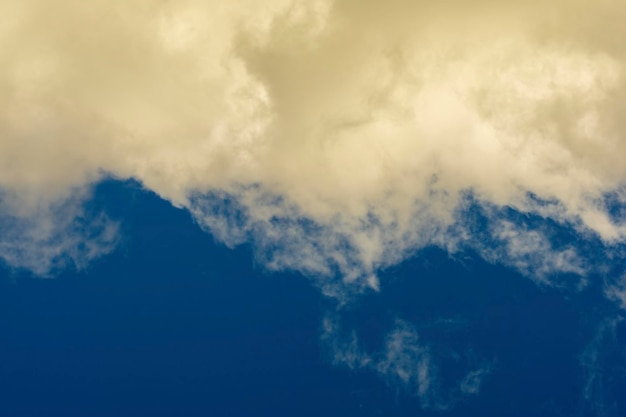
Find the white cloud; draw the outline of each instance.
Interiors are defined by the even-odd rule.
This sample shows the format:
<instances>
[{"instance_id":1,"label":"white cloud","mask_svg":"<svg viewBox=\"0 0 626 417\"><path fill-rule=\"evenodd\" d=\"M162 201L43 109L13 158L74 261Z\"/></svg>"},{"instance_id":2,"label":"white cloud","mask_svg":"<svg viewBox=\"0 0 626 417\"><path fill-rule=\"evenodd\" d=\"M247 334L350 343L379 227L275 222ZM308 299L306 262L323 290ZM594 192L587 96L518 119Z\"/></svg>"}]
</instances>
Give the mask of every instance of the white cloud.
<instances>
[{"instance_id":1,"label":"white cloud","mask_svg":"<svg viewBox=\"0 0 626 417\"><path fill-rule=\"evenodd\" d=\"M349 285L352 291L379 287L375 272L430 244L452 247L449 230L460 230L466 193L472 192L479 204L537 214L585 233L595 233L607 246L626 239L626 225L610 215L602 200L611 192L623 206L626 168L621 159L626 152L622 114L626 103L626 86L623 75L626 55L617 40L626 36L623 24L605 18L626 13L623 3L583 0L550 2L516 1L499 4L486 0L472 2L288 0L219 2L194 0L125 2L60 0L8 0L0 4L0 189L14 197L22 218L37 211L29 194L58 205L74 189L91 185L105 173L135 179L175 205L189 209L200 224L228 244L252 241L269 269L293 269L320 278L317 282L328 295L342 297ZM488 257L540 275L554 271L581 273L584 267L571 249L552 249L539 231L498 224L492 227L495 238L506 242L501 251L482 250ZM34 266L7 251L1 255L7 262L43 271L50 262ZM43 230L31 233L34 255L46 224L28 223ZM342 276L340 285L328 278ZM20 243L24 255L29 240ZM468 242L477 242L467 229ZM224 195L233 203L222 206Z\"/></svg>"}]
</instances>

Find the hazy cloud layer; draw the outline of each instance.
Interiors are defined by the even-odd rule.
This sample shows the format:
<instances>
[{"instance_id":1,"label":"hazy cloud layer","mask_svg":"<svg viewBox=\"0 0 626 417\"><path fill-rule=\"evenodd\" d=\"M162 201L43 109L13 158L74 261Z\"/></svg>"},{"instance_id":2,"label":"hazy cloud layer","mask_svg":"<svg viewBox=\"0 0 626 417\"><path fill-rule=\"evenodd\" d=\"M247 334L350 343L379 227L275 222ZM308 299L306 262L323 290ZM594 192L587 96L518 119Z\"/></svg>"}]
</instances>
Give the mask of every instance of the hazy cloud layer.
<instances>
[{"instance_id":1,"label":"hazy cloud layer","mask_svg":"<svg viewBox=\"0 0 626 417\"><path fill-rule=\"evenodd\" d=\"M476 242L472 230L461 222L468 192L478 204L533 213L596 236L608 247L626 239L626 224L607 207L606 196L611 194L613 205L624 205L626 85L624 81L626 3L606 0L542 1L413 1L321 0L155 1L6 0L0 4L0 180L6 216L18 216L31 231L23 241L3 229L1 256L8 262L43 273L55 265L53 261L35 262L38 251L71 251L75 243L47 244L53 234L60 239L90 239L89 234L72 233L71 211L51 229L39 217L65 205L73 190L94 183L104 175L135 179L173 203L191 210L198 222L230 245L252 240L268 268L290 268L323 278L338 275L358 288L377 287L376 269L398 262L421 246L436 244L453 249L463 242ZM478 252L539 276L556 272L584 273L584 264L572 248L556 248L539 232L498 221L487 228L500 249L477 246ZM107 252L111 238L93 243L91 254ZM340 296L341 290L322 279L320 284L329 295Z\"/></svg>"}]
</instances>

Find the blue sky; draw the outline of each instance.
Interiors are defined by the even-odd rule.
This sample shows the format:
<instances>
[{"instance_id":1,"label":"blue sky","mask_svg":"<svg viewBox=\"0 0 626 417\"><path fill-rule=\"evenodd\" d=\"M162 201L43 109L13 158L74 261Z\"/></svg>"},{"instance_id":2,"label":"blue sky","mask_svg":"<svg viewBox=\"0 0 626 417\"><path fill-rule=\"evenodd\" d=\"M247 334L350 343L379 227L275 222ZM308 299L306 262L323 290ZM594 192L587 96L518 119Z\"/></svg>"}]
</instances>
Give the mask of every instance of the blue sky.
<instances>
[{"instance_id":1,"label":"blue sky","mask_svg":"<svg viewBox=\"0 0 626 417\"><path fill-rule=\"evenodd\" d=\"M90 204L94 211L104 210L121 225L122 237L115 252L76 272L71 266L52 279L43 279L6 267L2 271L0 388L2 414L14 416L127 416L142 415L167 416L349 415L554 416L620 416L626 406L621 393L626 385L623 314L594 284L582 291L539 286L512 269L490 264L469 252L453 258L440 249L431 248L380 274L384 284L380 292L370 292L340 309L300 274L268 272L257 262L249 244L230 250L202 231L184 210L177 209L133 182L106 181L98 187ZM416 367L422 357L428 357L430 388L420 396L418 380L404 381L393 372ZM404 346L395 358L387 356L386 339L405 331ZM356 337L358 344L352 363L344 358ZM357 366L367 356L372 363ZM428 354L414 353L417 346ZM324 328L331 321L334 331Z\"/></svg>"}]
</instances>

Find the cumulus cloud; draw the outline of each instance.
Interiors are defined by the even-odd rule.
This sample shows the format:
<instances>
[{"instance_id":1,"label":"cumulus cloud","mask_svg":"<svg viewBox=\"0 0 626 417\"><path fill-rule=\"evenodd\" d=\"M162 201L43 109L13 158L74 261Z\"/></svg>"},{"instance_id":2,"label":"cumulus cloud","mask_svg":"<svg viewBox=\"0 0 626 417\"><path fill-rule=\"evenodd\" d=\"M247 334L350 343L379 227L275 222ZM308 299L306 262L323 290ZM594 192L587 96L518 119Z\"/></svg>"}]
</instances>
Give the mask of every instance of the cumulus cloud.
<instances>
[{"instance_id":1,"label":"cumulus cloud","mask_svg":"<svg viewBox=\"0 0 626 417\"><path fill-rule=\"evenodd\" d=\"M199 224L230 245L252 240L262 261L271 269L291 268L316 277L325 293L338 297L344 292L329 277L339 276L354 289L379 287L376 270L395 263L425 245L451 246L450 229L471 240L472 232L459 224L468 191L482 204L536 214L584 233L596 234L608 247L626 238L626 224L606 207L605 196L611 193L617 205L624 205L626 172L623 111L626 103L624 25L617 17L626 14L626 4L607 0L541 1L428 1L240 0L228 2L190 0L125 2L62 0L7 0L0 5L0 182L4 206L18 207L21 218L53 210L77 188L89 186L105 175L135 179L177 206L190 209ZM582 272L574 252L559 249L540 260L551 248L535 230L521 232L512 224L493 225L494 236L505 243L503 253L483 251L523 270ZM21 256L13 248L0 254L7 262L43 272L52 264L23 261L35 257L47 224L28 219L31 238L19 243ZM10 231L2 242L16 242ZM54 246L63 252L74 243Z\"/></svg>"}]
</instances>

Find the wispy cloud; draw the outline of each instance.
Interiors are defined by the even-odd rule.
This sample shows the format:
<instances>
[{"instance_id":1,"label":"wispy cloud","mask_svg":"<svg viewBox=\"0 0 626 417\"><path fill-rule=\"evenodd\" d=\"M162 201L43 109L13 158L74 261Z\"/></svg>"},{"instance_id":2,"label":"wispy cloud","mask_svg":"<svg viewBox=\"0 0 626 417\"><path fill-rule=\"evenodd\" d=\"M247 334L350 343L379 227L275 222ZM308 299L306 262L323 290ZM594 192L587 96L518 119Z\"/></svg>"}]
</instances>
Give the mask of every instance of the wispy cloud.
<instances>
[{"instance_id":1,"label":"wispy cloud","mask_svg":"<svg viewBox=\"0 0 626 417\"><path fill-rule=\"evenodd\" d=\"M604 291L605 295L611 300L615 302L622 310L626 310L626 274L618 278L610 281L605 284Z\"/></svg>"},{"instance_id":2,"label":"wispy cloud","mask_svg":"<svg viewBox=\"0 0 626 417\"><path fill-rule=\"evenodd\" d=\"M468 395L475 395L479 393L482 384L485 377L487 377L492 370L491 364L489 364L475 370L470 371L464 378L461 382L460 387L461 393Z\"/></svg>"},{"instance_id":3,"label":"wispy cloud","mask_svg":"<svg viewBox=\"0 0 626 417\"><path fill-rule=\"evenodd\" d=\"M89 213L83 205L87 192L83 189L74 189L70 196L57 201L41 201L38 196L32 196L34 201L26 207L17 203L20 199L10 195L0 195L0 258L13 267L26 269L41 276L50 276L69 267L80 270L86 267L91 261L107 254L114 250L119 239L118 223L110 219L103 213Z\"/></svg>"},{"instance_id":4,"label":"wispy cloud","mask_svg":"<svg viewBox=\"0 0 626 417\"><path fill-rule=\"evenodd\" d=\"M336 318L327 317L324 322L322 338L332 357L334 365L348 366L352 370L364 369L378 374L392 386L401 389L418 398L423 408L441 410L449 409L466 396L478 394L483 380L491 371L491 363L486 363L468 370L465 376L457 381L445 381L440 371L437 356L428 342L421 340L415 328L405 321L396 320L395 325L384 338L384 345L380 351L367 353L360 345L357 334L353 331L347 335L343 334L339 323Z\"/></svg>"},{"instance_id":5,"label":"wispy cloud","mask_svg":"<svg viewBox=\"0 0 626 417\"><path fill-rule=\"evenodd\" d=\"M525 225L505 220L495 220L490 226L489 236L492 240L487 242L483 241L474 245L484 259L511 267L540 283L548 285L557 285L559 284L550 278L556 274L572 274L577 281L576 286L581 287L587 282L584 278L588 266L583 258L572 244L562 247L555 247L549 238L549 232L537 228L533 229Z\"/></svg>"},{"instance_id":6,"label":"wispy cloud","mask_svg":"<svg viewBox=\"0 0 626 417\"><path fill-rule=\"evenodd\" d=\"M593 337L584 350L579 359L583 369L584 384L583 391L583 396L586 402L586 406L597 416L615 416L620 415L617 406L606 392L610 390L610 379L611 370L607 364L607 354L619 347L615 344L616 336L616 329L623 321L623 317L613 317L602 320L594 330Z\"/></svg>"}]
</instances>

